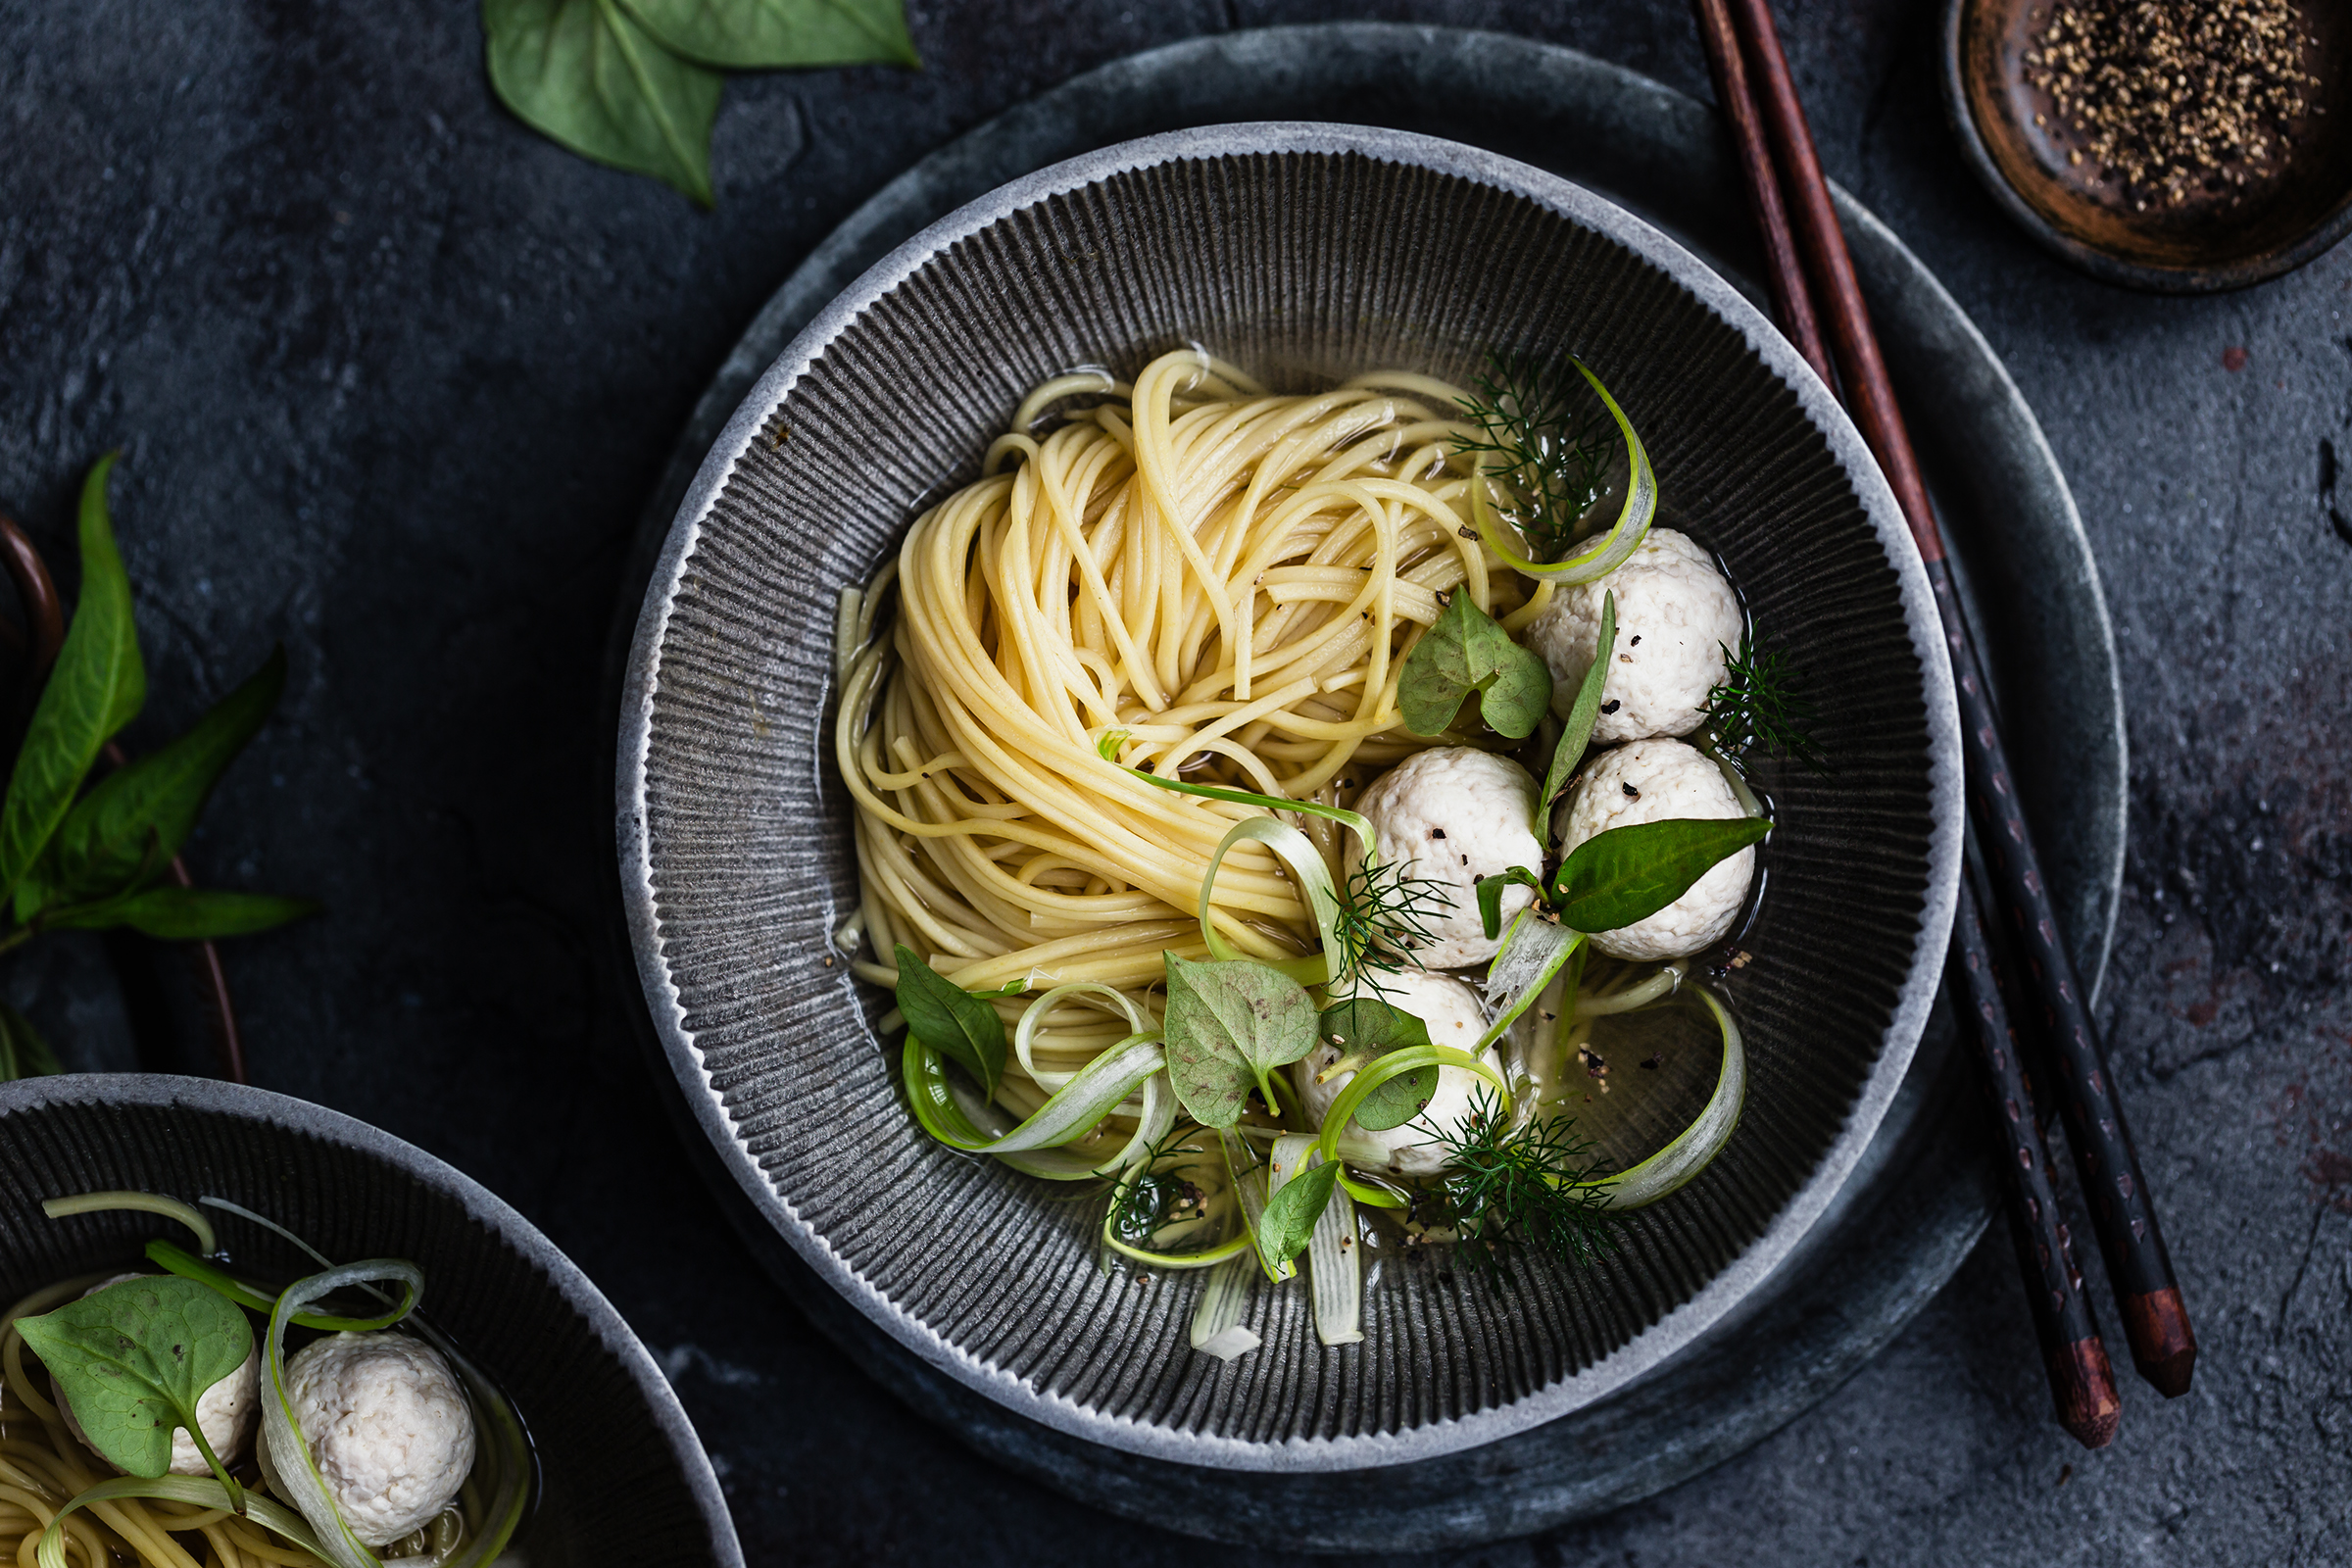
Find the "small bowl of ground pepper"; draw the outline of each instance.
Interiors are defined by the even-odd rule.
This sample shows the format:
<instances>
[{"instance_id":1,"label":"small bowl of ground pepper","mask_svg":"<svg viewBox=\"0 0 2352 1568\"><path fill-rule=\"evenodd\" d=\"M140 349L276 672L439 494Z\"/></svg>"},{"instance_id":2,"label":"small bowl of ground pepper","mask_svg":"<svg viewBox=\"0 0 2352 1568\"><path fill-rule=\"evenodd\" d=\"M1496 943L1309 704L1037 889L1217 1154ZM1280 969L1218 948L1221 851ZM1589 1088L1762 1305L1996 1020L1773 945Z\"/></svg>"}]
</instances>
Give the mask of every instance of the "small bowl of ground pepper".
<instances>
[{"instance_id":1,"label":"small bowl of ground pepper","mask_svg":"<svg viewBox=\"0 0 2352 1568\"><path fill-rule=\"evenodd\" d=\"M1998 203L2042 244L2096 277L2127 286L2172 293L2215 292L2243 287L2292 270L2324 253L2352 231L2352 9L2339 0L1947 0L1943 42L1946 107L1969 161Z\"/></svg>"}]
</instances>

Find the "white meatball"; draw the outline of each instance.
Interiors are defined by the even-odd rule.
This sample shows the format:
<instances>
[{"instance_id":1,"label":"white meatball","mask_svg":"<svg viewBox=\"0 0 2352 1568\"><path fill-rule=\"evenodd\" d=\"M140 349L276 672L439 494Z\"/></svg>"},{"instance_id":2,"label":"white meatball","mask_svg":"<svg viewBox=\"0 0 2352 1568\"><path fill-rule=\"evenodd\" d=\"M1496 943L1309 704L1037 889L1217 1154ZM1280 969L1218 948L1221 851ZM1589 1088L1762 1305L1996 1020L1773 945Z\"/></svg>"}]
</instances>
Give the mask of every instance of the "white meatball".
<instances>
[{"instance_id":1,"label":"white meatball","mask_svg":"<svg viewBox=\"0 0 2352 1568\"><path fill-rule=\"evenodd\" d=\"M1519 865L1541 874L1544 849L1534 830L1538 784L1512 760L1468 748L1436 748L1409 757L1374 781L1354 807L1373 824L1373 849L1379 865L1402 867L1405 876L1441 883L1424 905L1428 940L1404 954L1425 968L1453 968L1486 962L1500 944L1485 937L1474 883ZM1532 891L1516 886L1505 890L1501 906L1505 921L1532 902ZM1352 877L1362 854L1350 835L1348 870Z\"/></svg>"},{"instance_id":2,"label":"white meatball","mask_svg":"<svg viewBox=\"0 0 2352 1568\"><path fill-rule=\"evenodd\" d=\"M1733 819L1745 813L1715 761L1679 739L1642 740L1605 754L1586 764L1560 811L1562 856L1605 830L1674 818ZM1729 934L1753 876L1754 850L1749 846L1714 865L1676 902L1635 924L1592 936L1593 945L1604 954L1632 960L1661 959L1696 954Z\"/></svg>"},{"instance_id":3,"label":"white meatball","mask_svg":"<svg viewBox=\"0 0 2352 1568\"><path fill-rule=\"evenodd\" d=\"M1439 1129L1450 1133L1470 1114L1475 1096L1484 1081L1462 1067L1441 1066L1437 1089L1420 1117L1383 1132L1354 1127L1353 1135L1373 1141L1387 1151L1387 1172L1405 1177L1433 1177L1446 1169L1444 1146L1435 1140ZM1380 975L1380 999L1422 1019L1433 1043L1472 1051L1488 1025L1477 992L1457 978L1421 971ZM1307 1118L1318 1125L1354 1074L1350 1070L1318 1084L1315 1077L1341 1058L1341 1049L1325 1039L1293 1068ZM1498 1048L1491 1047L1481 1059L1499 1071Z\"/></svg>"},{"instance_id":4,"label":"white meatball","mask_svg":"<svg viewBox=\"0 0 2352 1568\"><path fill-rule=\"evenodd\" d=\"M259 1414L258 1355L250 1353L237 1369L199 1395L195 1415L205 1438L224 1466L233 1463L253 1434ZM210 1468L187 1431L175 1429L172 1436L171 1473L183 1476L210 1475ZM61 1391L58 1401L63 1422L85 1446L91 1446L81 1424ZM117 1284L145 1277L123 1273L84 1293L85 1298Z\"/></svg>"},{"instance_id":5,"label":"white meatball","mask_svg":"<svg viewBox=\"0 0 2352 1568\"><path fill-rule=\"evenodd\" d=\"M1595 656L1605 594L1615 594L1616 648L1592 740L1596 745L1690 733L1700 722L1709 692L1726 678L1725 649L1739 649L1744 621L1736 596L1707 554L1681 532L1653 526L1626 563L1602 579L1564 588L1526 629L1525 644L1544 657L1553 675L1553 710L1565 718Z\"/></svg>"},{"instance_id":6,"label":"white meatball","mask_svg":"<svg viewBox=\"0 0 2352 1568\"><path fill-rule=\"evenodd\" d=\"M359 1539L371 1546L387 1545L432 1520L456 1497L474 1461L475 1440L468 1404L449 1365L434 1348L403 1335L385 1333L337 1333L315 1342L287 1361L287 1381L295 1423L334 1502ZM274 1493L290 1495L278 1481L266 1431L259 1446L260 1463Z\"/></svg>"}]
</instances>

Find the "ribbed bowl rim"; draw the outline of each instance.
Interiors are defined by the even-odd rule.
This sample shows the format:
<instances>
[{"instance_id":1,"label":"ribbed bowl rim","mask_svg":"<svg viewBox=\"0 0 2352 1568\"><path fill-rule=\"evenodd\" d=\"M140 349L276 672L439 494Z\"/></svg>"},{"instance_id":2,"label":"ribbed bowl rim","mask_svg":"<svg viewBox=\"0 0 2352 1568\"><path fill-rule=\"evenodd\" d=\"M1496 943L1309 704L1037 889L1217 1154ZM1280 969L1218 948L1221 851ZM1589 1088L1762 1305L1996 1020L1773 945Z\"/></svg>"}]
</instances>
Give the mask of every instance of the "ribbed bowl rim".
<instances>
[{"instance_id":1,"label":"ribbed bowl rim","mask_svg":"<svg viewBox=\"0 0 2352 1568\"><path fill-rule=\"evenodd\" d=\"M1956 700L1939 617L1918 550L1881 469L1838 402L1762 313L1701 261L1644 220L1575 183L1521 162L1442 138L1384 128L1302 122L1257 122L1194 128L1124 142L1040 170L954 211L884 257L818 314L752 387L706 458L682 502L648 586L622 687L616 786L617 848L626 918L651 1019L693 1117L755 1209L825 1282L914 1354L1020 1415L1077 1437L1147 1456L1213 1468L1300 1472L1352 1470L1425 1459L1490 1443L1591 1404L1658 1366L1729 1313L1790 1253L1851 1174L1902 1082L1938 988L1955 906L1961 851L1962 775ZM1898 580L1898 597L1925 691L1932 826L1920 927L1875 1067L1864 1081L1841 1132L1767 1230L1696 1294L1595 1362L1528 1396L1464 1416L1383 1433L1258 1442L1178 1430L1114 1414L1046 1391L977 1355L880 1293L778 1191L738 1132L704 1064L662 947L648 817L648 770L662 645L682 576L715 502L767 417L833 342L867 310L940 254L1018 211L1123 173L1176 162L1271 153L1360 157L1447 174L1515 194L1623 246L1666 274L1737 332L1792 392L1849 480Z\"/></svg>"}]
</instances>

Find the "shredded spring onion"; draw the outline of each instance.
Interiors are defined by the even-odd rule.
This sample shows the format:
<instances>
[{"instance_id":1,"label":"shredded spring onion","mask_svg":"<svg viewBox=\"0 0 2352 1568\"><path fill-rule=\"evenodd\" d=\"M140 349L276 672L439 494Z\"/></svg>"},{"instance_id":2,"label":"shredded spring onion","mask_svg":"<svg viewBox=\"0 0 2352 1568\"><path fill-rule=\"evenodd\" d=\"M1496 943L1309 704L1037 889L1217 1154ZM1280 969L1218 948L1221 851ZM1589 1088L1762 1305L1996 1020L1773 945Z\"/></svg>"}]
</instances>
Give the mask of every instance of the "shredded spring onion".
<instances>
[{"instance_id":1,"label":"shredded spring onion","mask_svg":"<svg viewBox=\"0 0 2352 1568\"><path fill-rule=\"evenodd\" d=\"M313 1529L318 1554L335 1568L380 1568L377 1559L339 1511L296 1421L286 1368L283 1343L285 1331L294 1314L344 1288L393 1279L405 1284L412 1304L420 1297L423 1285L422 1271L406 1259L373 1259L328 1270L296 1282L277 1298L263 1343L265 1387L262 1412L271 1490L285 1494Z\"/></svg>"},{"instance_id":2,"label":"shredded spring onion","mask_svg":"<svg viewBox=\"0 0 2352 1568\"><path fill-rule=\"evenodd\" d=\"M68 1568L63 1525L69 1515L85 1506L121 1498L150 1498L236 1512L227 1491L217 1478L169 1475L152 1479L126 1476L100 1482L75 1495L52 1516L35 1548L37 1568ZM328 1561L327 1552L301 1515L277 1502L248 1492L243 1499L243 1516L278 1535L302 1550Z\"/></svg>"},{"instance_id":3,"label":"shredded spring onion","mask_svg":"<svg viewBox=\"0 0 2352 1568\"><path fill-rule=\"evenodd\" d=\"M1568 585L1595 580L1616 569L1640 546L1655 515L1657 501L1656 479L1645 451L1626 415L1596 376L1580 361L1570 360L1609 411L1628 449L1627 498L1613 528L1585 551L1556 563L1538 563L1519 553L1523 541L1512 538L1502 525L1489 499L1488 455L1481 453L1473 458L1473 476L1469 487L1473 524L1488 548L1507 565L1542 582Z\"/></svg>"},{"instance_id":4,"label":"shredded spring onion","mask_svg":"<svg viewBox=\"0 0 2352 1568\"><path fill-rule=\"evenodd\" d=\"M1719 1154L1738 1126L1743 1103L1745 1081L1743 1047L1740 1030L1720 1001L1706 988L1693 986L1692 991L1707 1006L1722 1033L1723 1054L1718 1082L1708 1102L1695 1119L1663 1148L1630 1169L1588 1184L1604 1194L1611 1208L1631 1209L1656 1202L1695 1177Z\"/></svg>"},{"instance_id":5,"label":"shredded spring onion","mask_svg":"<svg viewBox=\"0 0 2352 1568\"><path fill-rule=\"evenodd\" d=\"M908 1095L918 1120L935 1139L957 1150L996 1156L1030 1174L1056 1180L1078 1180L1113 1174L1132 1153L1152 1121L1161 1116L1172 1126L1174 1109L1171 1096L1157 1111L1151 1092L1146 1090L1146 1125L1113 1161L1089 1160L1060 1152L1060 1147L1084 1137L1164 1068L1166 1055L1156 1034L1132 1036L1090 1061L1030 1117L1002 1136L992 1136L978 1126L957 1096L938 1053L908 1033L904 1050L903 1066ZM1164 1125L1153 1137L1165 1136Z\"/></svg>"},{"instance_id":6,"label":"shredded spring onion","mask_svg":"<svg viewBox=\"0 0 2352 1568\"><path fill-rule=\"evenodd\" d=\"M131 1190L107 1190L46 1200L41 1204L45 1216L54 1219L86 1213L127 1210L156 1214L177 1221L196 1236L201 1252L209 1255L218 1251L218 1240L211 1222L197 1208L174 1199Z\"/></svg>"},{"instance_id":7,"label":"shredded spring onion","mask_svg":"<svg viewBox=\"0 0 2352 1568\"><path fill-rule=\"evenodd\" d=\"M1263 1343L1257 1335L1240 1323L1248 1304L1251 1273L1239 1253L1210 1271L1192 1319L1189 1338L1193 1348L1227 1362L1257 1348Z\"/></svg>"}]
</instances>

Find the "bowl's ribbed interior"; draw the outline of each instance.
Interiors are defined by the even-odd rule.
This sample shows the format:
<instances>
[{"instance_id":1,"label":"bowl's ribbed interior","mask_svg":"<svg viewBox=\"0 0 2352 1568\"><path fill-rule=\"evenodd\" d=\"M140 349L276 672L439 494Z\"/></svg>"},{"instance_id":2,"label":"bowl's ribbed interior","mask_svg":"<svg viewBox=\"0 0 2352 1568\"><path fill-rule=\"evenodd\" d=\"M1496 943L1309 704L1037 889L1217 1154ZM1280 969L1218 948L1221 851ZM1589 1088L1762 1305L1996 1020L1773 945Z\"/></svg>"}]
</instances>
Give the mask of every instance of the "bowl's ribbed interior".
<instances>
[{"instance_id":1,"label":"bowl's ribbed interior","mask_svg":"<svg viewBox=\"0 0 2352 1568\"><path fill-rule=\"evenodd\" d=\"M120 1211L51 1220L39 1208L43 1199L88 1191L131 1188L179 1198L221 1197L274 1219L339 1262L390 1255L416 1259L426 1274L425 1312L505 1389L530 1431L541 1470L540 1499L515 1545L534 1565L741 1562L729 1523L683 1414L662 1390L659 1406L621 1359L623 1346L643 1361L608 1305L573 1299L529 1251L547 1247L534 1233L512 1240L481 1218L452 1187L403 1165L405 1157L446 1179L456 1174L376 1133L364 1148L299 1122L324 1114L280 1098L176 1079L57 1079L6 1087L0 1116L0 1297L11 1302L55 1280L103 1268L139 1266L145 1240L161 1236L187 1247L188 1234L172 1220ZM213 1215L235 1268L288 1281L318 1266L249 1221ZM700 1497L674 1444L683 1446L710 1492ZM106 1084L135 1085L130 1101L109 1099Z\"/></svg>"},{"instance_id":2,"label":"bowl's ribbed interior","mask_svg":"<svg viewBox=\"0 0 2352 1568\"><path fill-rule=\"evenodd\" d=\"M1156 160L1024 204L932 253L846 319L821 320L780 367L816 348L806 369L754 393L759 428L716 480L668 592L658 575L643 745L645 863L662 966L683 1027L743 1149L772 1186L791 1239L899 1334L982 1386L1106 1441L1177 1453L1192 1434L1207 1462L1238 1463L1231 1445L1404 1434L1513 1405L1623 1348L1732 1267L1822 1168L1876 1070L1907 1060L1914 1037L1898 1027L1938 875L1934 684L1912 631L1896 558L1820 424L1736 323L1626 244L1542 201L1452 172L1343 151L1285 151ZM1808 674L1834 774L1773 773L1781 818L1750 965L1724 982L1751 1047L1753 1085L1736 1140L1701 1180L1629 1221L1618 1256L1578 1273L1538 1267L1500 1295L1430 1258L1385 1267L1369 1292L1365 1343L1337 1352L1315 1345L1304 1291L1260 1292L1250 1315L1266 1348L1226 1365L1186 1348L1195 1286L1180 1274L1142 1284L1097 1266L1095 1206L930 1143L910 1122L867 1019L880 1008L826 962L828 930L855 906L850 815L825 728L834 596L884 561L920 503L975 473L980 453L1032 383L1086 362L1127 372L1190 339L1290 390L1389 364L1469 380L1489 347L1575 351L1593 367L1637 421L1673 515L1721 551L1763 626Z\"/></svg>"}]
</instances>

